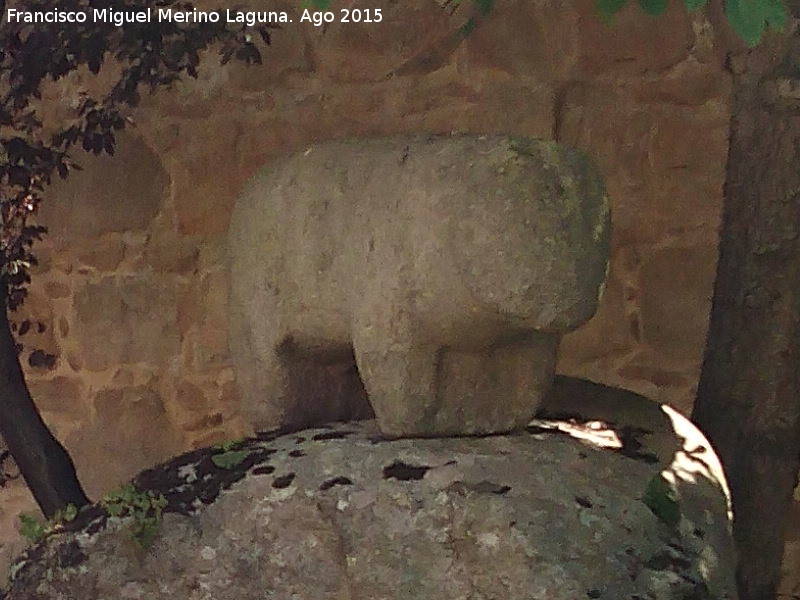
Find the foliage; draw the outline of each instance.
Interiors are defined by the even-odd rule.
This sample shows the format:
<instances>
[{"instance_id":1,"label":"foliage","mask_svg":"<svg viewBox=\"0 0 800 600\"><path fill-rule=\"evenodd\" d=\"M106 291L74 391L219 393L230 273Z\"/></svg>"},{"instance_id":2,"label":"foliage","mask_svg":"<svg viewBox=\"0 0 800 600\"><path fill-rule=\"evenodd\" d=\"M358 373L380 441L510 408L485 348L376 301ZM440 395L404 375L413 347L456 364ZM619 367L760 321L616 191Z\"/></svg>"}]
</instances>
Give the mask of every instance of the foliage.
<instances>
[{"instance_id":1,"label":"foliage","mask_svg":"<svg viewBox=\"0 0 800 600\"><path fill-rule=\"evenodd\" d=\"M781 30L785 27L788 20L786 9L781 0L727 0L725 8L726 15L731 25L749 46L755 46L760 40L764 31L768 29Z\"/></svg>"},{"instance_id":2,"label":"foliage","mask_svg":"<svg viewBox=\"0 0 800 600\"><path fill-rule=\"evenodd\" d=\"M131 519L130 532L133 539L143 548L149 547L157 534L163 511L167 504L166 498L160 493L149 490L138 490L132 483L127 485L105 496L101 503L110 516ZM75 505L70 504L62 511L58 511L52 519L42 522L31 514L21 514L19 518L21 523L20 533L33 542L37 542L60 529L63 524L74 520L79 511Z\"/></svg>"},{"instance_id":3,"label":"foliage","mask_svg":"<svg viewBox=\"0 0 800 600\"><path fill-rule=\"evenodd\" d=\"M21 523L20 532L22 535L34 543L39 541L51 533L58 530L63 523L73 521L79 512L77 507L73 504L69 504L63 511L58 511L53 518L42 523L34 515L26 514L21 514L19 517Z\"/></svg>"},{"instance_id":4,"label":"foliage","mask_svg":"<svg viewBox=\"0 0 800 600\"><path fill-rule=\"evenodd\" d=\"M658 473L649 482L643 495L642 500L659 520L669 526L676 526L680 520L680 508L674 491L668 482Z\"/></svg>"},{"instance_id":5,"label":"foliage","mask_svg":"<svg viewBox=\"0 0 800 600\"><path fill-rule=\"evenodd\" d=\"M214 464L220 468L231 469L239 465L248 456L249 452L247 451L229 451L213 455L212 455L211 459Z\"/></svg>"},{"instance_id":6,"label":"foliage","mask_svg":"<svg viewBox=\"0 0 800 600\"><path fill-rule=\"evenodd\" d=\"M231 469L239 465L250 453L245 450L235 450L235 447L245 440L239 439L237 440L229 440L215 447L222 452L211 455L211 460L218 468Z\"/></svg>"},{"instance_id":7,"label":"foliage","mask_svg":"<svg viewBox=\"0 0 800 600\"><path fill-rule=\"evenodd\" d=\"M131 518L129 527L132 539L142 548L150 548L159 528L163 512L168 503L163 494L149 490L139 490L132 484L127 484L118 490L110 493L104 497L101 503L111 517Z\"/></svg>"},{"instance_id":8,"label":"foliage","mask_svg":"<svg viewBox=\"0 0 800 600\"><path fill-rule=\"evenodd\" d=\"M757 45L761 39L764 32L768 30L783 31L788 21L788 15L783 0L725 0L725 13L730 24L740 37L751 47ZM608 21L627 4L627 0L596 0L596 7L601 16ZM637 0L640 7L647 13L651 15L660 15L668 8L668 0ZM708 0L682 0L688 11L694 11L704 8Z\"/></svg>"},{"instance_id":9,"label":"foliage","mask_svg":"<svg viewBox=\"0 0 800 600\"><path fill-rule=\"evenodd\" d=\"M254 38L270 43L269 24L254 28L256 37L245 24L160 22L115 24L89 21L70 25L41 23L34 25L14 22L4 23L0 35L0 159L0 215L3 225L0 235L0 273L7 286L9 307L15 309L25 297L30 267L38 263L31 247L46 231L45 227L29 224L29 218L36 213L46 187L56 175L65 178L77 166L70 153L76 145L89 152L113 155L118 132L134 121L129 112L140 103L142 92L168 86L185 75L196 78L201 53L213 46L217 48L223 64L234 58L250 63L261 63L261 55ZM94 96L86 93L77 98L72 116L56 124L47 122L40 102L45 85L87 71L97 75L104 65L112 64L118 73L105 92ZM24 8L34 11L79 11L94 6L95 0L29 0ZM103 2L102 7L120 11L141 10L153 4L144 0L112 0ZM191 3L174 0L157 0L156 7L187 11L194 10Z\"/></svg>"},{"instance_id":10,"label":"foliage","mask_svg":"<svg viewBox=\"0 0 800 600\"><path fill-rule=\"evenodd\" d=\"M19 517L21 524L20 533L32 542L37 542L46 536L46 524L42 523L34 516L30 514L24 513L19 515Z\"/></svg>"}]
</instances>

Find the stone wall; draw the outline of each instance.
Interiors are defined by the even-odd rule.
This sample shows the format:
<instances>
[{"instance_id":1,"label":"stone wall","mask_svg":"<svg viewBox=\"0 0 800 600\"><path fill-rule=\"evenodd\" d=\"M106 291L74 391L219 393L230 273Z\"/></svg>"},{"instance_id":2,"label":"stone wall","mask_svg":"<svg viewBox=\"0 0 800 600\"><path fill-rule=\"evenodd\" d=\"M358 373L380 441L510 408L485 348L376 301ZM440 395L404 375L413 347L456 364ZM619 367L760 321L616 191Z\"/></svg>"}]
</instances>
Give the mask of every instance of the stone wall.
<instances>
[{"instance_id":1,"label":"stone wall","mask_svg":"<svg viewBox=\"0 0 800 600\"><path fill-rule=\"evenodd\" d=\"M227 346L226 279L223 255L230 210L244 182L264 161L323 139L404 132L490 132L520 134L560 140L589 151L606 174L614 221L612 269L601 309L591 322L562 341L560 371L635 390L689 411L699 374L716 258L717 235L727 144L730 80L722 64L732 36L725 25L714 25L702 14L687 16L675 2L664 16L654 20L630 6L608 27L593 14L593 0L505 0L461 43L457 31L466 16L443 11L434 0L355 0L352 5L384 10L382 24L330 24L323 28L295 22L275 32L263 66L218 65L208 56L199 78L153 98L137 114L137 126L122 136L116 158L79 157L86 170L53 188L41 218L52 233L40 247L42 262L35 275L30 297L18 317L44 322L43 332L34 327L21 341L46 352L22 355L34 396L44 416L73 455L88 493L95 498L143 467L185 448L211 444L247 433L248 427L238 415L236 384ZM11 524L28 500L0 505L0 530L8 540Z\"/></svg>"}]
</instances>

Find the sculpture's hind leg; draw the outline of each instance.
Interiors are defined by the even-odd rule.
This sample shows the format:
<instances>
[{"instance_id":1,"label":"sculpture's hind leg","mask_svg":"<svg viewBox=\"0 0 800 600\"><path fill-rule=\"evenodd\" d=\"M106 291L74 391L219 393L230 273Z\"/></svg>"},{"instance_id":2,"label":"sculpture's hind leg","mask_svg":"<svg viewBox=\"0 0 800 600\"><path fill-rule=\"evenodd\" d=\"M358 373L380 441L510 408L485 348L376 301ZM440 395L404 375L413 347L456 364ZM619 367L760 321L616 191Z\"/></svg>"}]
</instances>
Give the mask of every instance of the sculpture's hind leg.
<instances>
[{"instance_id":1,"label":"sculpture's hind leg","mask_svg":"<svg viewBox=\"0 0 800 600\"><path fill-rule=\"evenodd\" d=\"M432 436L438 434L435 425L439 405L437 376L441 353L439 347L425 342L406 311L398 310L366 311L361 318L356 318L353 329L353 346L359 372L381 430L385 434L391 436Z\"/></svg>"},{"instance_id":2,"label":"sculpture's hind leg","mask_svg":"<svg viewBox=\"0 0 800 600\"><path fill-rule=\"evenodd\" d=\"M529 423L552 384L558 336L537 332L531 332L524 337L512 342L472 352L450 350L444 353L440 368L439 382L441 398L439 417L439 427L442 431L469 434L498 433L521 429Z\"/></svg>"},{"instance_id":3,"label":"sculpture's hind leg","mask_svg":"<svg viewBox=\"0 0 800 600\"><path fill-rule=\"evenodd\" d=\"M388 436L434 436L439 433L436 429L436 416L439 406L436 390L438 355L437 348L428 346L416 347L410 344L395 345L390 351L357 341L356 352L358 368L381 431Z\"/></svg>"}]
</instances>

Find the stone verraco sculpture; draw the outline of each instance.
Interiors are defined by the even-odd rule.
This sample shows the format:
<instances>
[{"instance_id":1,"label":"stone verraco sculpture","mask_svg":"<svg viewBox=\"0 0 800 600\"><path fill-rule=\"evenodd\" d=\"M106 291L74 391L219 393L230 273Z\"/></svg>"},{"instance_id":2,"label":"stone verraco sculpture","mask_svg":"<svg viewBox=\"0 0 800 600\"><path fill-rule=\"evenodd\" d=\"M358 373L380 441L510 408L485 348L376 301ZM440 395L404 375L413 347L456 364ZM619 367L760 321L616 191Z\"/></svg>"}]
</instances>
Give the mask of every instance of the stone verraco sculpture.
<instances>
[{"instance_id":1,"label":"stone verraco sculpture","mask_svg":"<svg viewBox=\"0 0 800 600\"><path fill-rule=\"evenodd\" d=\"M582 324L595 312L608 262L609 210L601 176L582 153L551 142L501 136L408 136L324 143L268 165L250 183L236 205L230 228L232 350L246 414L257 428L299 423L295 364L304 361L322 365L353 355L382 432L391 436L439 436L510 431L527 425L552 381L559 335Z\"/></svg>"}]
</instances>

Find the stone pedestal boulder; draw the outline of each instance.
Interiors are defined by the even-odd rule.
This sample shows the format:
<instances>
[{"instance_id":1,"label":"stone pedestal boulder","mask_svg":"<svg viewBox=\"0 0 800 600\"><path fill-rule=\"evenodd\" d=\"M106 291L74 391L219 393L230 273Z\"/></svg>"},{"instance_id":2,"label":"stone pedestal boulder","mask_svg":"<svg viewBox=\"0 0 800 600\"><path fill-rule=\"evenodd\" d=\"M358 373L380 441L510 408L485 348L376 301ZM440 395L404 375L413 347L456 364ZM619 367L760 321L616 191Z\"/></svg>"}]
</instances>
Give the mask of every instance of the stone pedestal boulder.
<instances>
[{"instance_id":1,"label":"stone pedestal boulder","mask_svg":"<svg viewBox=\"0 0 800 600\"><path fill-rule=\"evenodd\" d=\"M195 451L137 476L135 492L127 491L128 506L151 506L151 510L91 507L23 555L12 567L13 577L4 600L261 600L265 599L370 600L468 599L517 600L736 599L727 489L715 454L697 429L680 414L630 393L576 380L557 381L550 411L516 435L440 439L386 440L370 422L340 424L283 435L272 433L221 447ZM156 504L165 512L157 528L147 525Z\"/></svg>"},{"instance_id":2,"label":"stone pedestal boulder","mask_svg":"<svg viewBox=\"0 0 800 600\"><path fill-rule=\"evenodd\" d=\"M394 436L433 436L503 432L520 429L532 418L553 377L556 349L560 334L577 327L594 314L608 265L609 208L601 177L583 154L551 142L501 136L417 136L329 142L270 164L252 180L235 207L229 232L231 267L231 346L246 414L257 428L342 418L341 404L307 397L315 387L311 368L355 361L382 433Z\"/></svg>"}]
</instances>

